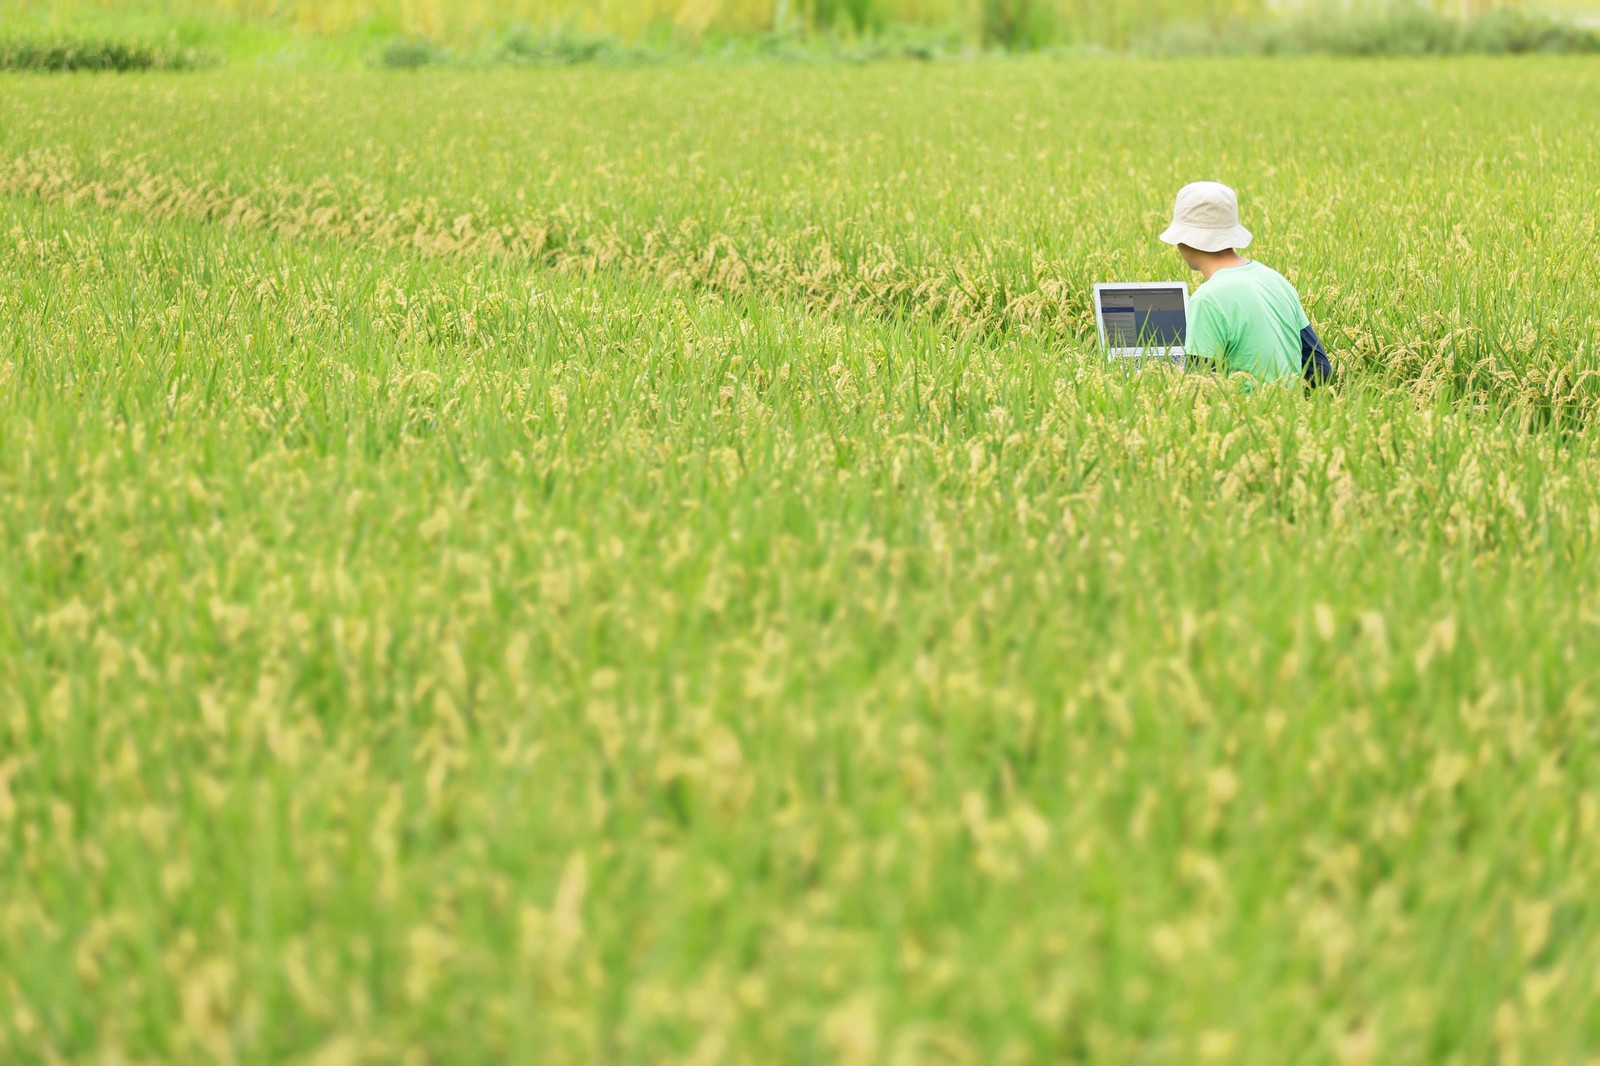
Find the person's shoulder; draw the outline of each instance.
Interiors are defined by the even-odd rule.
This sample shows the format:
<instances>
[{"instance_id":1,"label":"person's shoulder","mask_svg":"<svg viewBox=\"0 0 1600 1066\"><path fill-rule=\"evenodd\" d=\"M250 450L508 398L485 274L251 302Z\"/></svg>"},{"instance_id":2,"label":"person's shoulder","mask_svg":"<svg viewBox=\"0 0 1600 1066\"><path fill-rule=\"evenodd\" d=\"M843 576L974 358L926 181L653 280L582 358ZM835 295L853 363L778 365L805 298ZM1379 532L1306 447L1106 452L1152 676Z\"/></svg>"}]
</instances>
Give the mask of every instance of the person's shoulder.
<instances>
[{"instance_id":1,"label":"person's shoulder","mask_svg":"<svg viewBox=\"0 0 1600 1066\"><path fill-rule=\"evenodd\" d=\"M1227 277L1225 272L1220 272L1200 284L1189 298L1190 309L1200 306L1220 312L1235 301L1239 283L1239 279Z\"/></svg>"},{"instance_id":2,"label":"person's shoulder","mask_svg":"<svg viewBox=\"0 0 1600 1066\"><path fill-rule=\"evenodd\" d=\"M1189 298L1187 305L1188 316L1191 323L1208 322L1219 327L1229 319L1227 295L1223 288L1216 285L1214 278L1201 284Z\"/></svg>"},{"instance_id":3,"label":"person's shoulder","mask_svg":"<svg viewBox=\"0 0 1600 1066\"><path fill-rule=\"evenodd\" d=\"M1296 286L1281 273L1263 264L1259 282L1265 290L1270 290L1275 293L1271 298L1285 306L1285 310L1295 319L1302 328L1310 322L1304 309L1303 302Z\"/></svg>"},{"instance_id":4,"label":"person's shoulder","mask_svg":"<svg viewBox=\"0 0 1600 1066\"><path fill-rule=\"evenodd\" d=\"M1297 293L1296 287L1282 273L1263 263L1256 261L1255 265L1261 269L1260 280L1268 284L1280 286Z\"/></svg>"}]
</instances>

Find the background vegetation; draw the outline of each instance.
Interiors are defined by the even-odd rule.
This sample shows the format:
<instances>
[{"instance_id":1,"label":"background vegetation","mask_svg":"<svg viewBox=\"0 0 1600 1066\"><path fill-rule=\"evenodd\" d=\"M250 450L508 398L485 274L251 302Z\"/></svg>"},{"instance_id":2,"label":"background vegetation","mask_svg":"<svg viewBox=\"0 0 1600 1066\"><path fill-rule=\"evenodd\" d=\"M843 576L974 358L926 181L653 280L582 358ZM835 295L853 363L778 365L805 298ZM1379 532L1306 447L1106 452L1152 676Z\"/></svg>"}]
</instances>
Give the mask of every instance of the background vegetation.
<instances>
[{"instance_id":1,"label":"background vegetation","mask_svg":"<svg viewBox=\"0 0 1600 1066\"><path fill-rule=\"evenodd\" d=\"M1240 28L1287 20L1301 27L1293 36L1303 41L1328 22L1378 28L1385 37L1398 25L1515 11L1529 19L1557 11L1582 11L1585 0L1256 0L897 0L478 0L460 3L441 0L171 0L20 0L0 17L0 26L33 33L80 32L98 27L118 32L176 33L190 44L228 42L249 52L277 32L329 39L424 41L441 50L481 55L485 47L508 39L604 42L611 50L643 44L681 49L732 40L884 42L928 49L1086 47L1128 48L1195 38L1250 41Z\"/></svg>"}]
</instances>

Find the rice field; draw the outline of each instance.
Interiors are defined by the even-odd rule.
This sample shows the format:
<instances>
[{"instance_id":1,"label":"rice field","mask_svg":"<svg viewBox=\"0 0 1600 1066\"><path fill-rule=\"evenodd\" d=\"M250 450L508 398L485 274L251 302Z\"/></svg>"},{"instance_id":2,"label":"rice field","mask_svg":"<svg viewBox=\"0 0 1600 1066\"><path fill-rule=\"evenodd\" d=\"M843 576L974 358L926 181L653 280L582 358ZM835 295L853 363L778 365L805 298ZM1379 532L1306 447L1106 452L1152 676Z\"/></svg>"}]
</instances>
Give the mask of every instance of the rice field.
<instances>
[{"instance_id":1,"label":"rice field","mask_svg":"<svg viewBox=\"0 0 1600 1066\"><path fill-rule=\"evenodd\" d=\"M1145 61L1122 58L853 66L682 65L654 70L215 72L123 78L0 76L0 1061L26 1063L1581 1063L1600 1057L1600 282L1593 60ZM1159 234L1178 185L1202 176L1236 185L1261 258L1294 280L1339 369L1331 390L1244 392L1224 378L1110 367L1095 353L1091 283L1184 277Z\"/></svg>"}]
</instances>

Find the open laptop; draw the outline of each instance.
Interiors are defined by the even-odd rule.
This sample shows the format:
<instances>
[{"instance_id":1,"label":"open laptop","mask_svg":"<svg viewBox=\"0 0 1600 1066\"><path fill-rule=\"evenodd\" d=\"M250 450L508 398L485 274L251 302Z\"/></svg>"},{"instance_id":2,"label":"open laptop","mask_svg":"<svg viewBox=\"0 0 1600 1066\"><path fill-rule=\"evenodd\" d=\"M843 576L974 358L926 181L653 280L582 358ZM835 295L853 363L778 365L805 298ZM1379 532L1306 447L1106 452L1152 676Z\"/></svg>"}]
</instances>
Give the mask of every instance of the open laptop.
<instances>
[{"instance_id":1,"label":"open laptop","mask_svg":"<svg viewBox=\"0 0 1600 1066\"><path fill-rule=\"evenodd\" d=\"M1183 282L1155 282L1151 283L1108 283L1094 285L1094 300L1097 328L1101 345L1110 358L1165 359L1179 365L1183 364L1187 330L1188 287Z\"/></svg>"}]
</instances>

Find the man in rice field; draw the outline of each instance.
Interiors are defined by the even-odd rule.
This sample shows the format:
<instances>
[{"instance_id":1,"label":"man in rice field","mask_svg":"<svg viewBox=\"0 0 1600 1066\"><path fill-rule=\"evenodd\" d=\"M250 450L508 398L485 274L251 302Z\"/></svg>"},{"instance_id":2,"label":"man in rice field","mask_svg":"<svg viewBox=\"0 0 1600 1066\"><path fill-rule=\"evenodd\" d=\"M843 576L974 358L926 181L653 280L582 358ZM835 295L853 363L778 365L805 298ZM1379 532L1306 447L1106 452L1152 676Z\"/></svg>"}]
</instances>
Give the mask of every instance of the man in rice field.
<instances>
[{"instance_id":1,"label":"man in rice field","mask_svg":"<svg viewBox=\"0 0 1600 1066\"><path fill-rule=\"evenodd\" d=\"M1293 285L1276 271L1238 253L1252 242L1252 234L1239 223L1237 197L1232 189L1215 181L1188 184L1178 193L1172 223L1160 239L1177 247L1186 264L1204 279L1189 301L1185 355L1205 361L1228 373L1243 373L1259 382L1303 379L1319 384L1331 376L1331 366Z\"/></svg>"}]
</instances>

